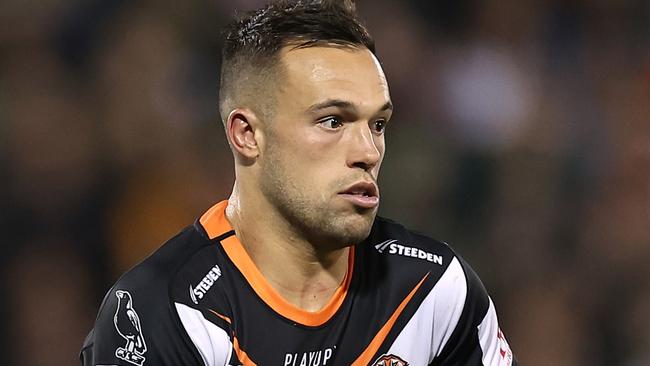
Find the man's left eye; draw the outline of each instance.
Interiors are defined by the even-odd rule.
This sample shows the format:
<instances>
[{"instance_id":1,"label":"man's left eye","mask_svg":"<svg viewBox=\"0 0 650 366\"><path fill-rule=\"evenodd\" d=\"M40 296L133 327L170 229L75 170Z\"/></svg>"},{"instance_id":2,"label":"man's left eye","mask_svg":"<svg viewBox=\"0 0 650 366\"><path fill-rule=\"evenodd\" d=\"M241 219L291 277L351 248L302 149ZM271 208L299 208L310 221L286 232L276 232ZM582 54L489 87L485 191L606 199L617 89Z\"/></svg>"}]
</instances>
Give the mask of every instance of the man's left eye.
<instances>
[{"instance_id":1,"label":"man's left eye","mask_svg":"<svg viewBox=\"0 0 650 366\"><path fill-rule=\"evenodd\" d=\"M385 130L387 122L386 120L378 120L374 122L373 125L374 132L381 134L385 132Z\"/></svg>"},{"instance_id":2,"label":"man's left eye","mask_svg":"<svg viewBox=\"0 0 650 366\"><path fill-rule=\"evenodd\" d=\"M320 124L326 128L331 129L335 129L339 128L343 126L343 123L336 117L331 116L326 118L319 121Z\"/></svg>"}]
</instances>

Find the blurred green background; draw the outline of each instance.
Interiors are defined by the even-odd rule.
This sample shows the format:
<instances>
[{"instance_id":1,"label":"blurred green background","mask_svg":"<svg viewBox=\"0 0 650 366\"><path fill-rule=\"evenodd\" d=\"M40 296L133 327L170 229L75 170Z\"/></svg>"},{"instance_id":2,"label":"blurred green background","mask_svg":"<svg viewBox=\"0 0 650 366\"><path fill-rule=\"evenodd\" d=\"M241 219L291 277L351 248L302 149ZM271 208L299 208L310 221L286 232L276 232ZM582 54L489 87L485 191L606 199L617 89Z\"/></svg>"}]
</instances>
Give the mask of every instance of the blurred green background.
<instances>
[{"instance_id":1,"label":"blurred green background","mask_svg":"<svg viewBox=\"0 0 650 366\"><path fill-rule=\"evenodd\" d=\"M381 178L382 214L451 244L474 266L497 304L501 325L523 365L650 365L650 1L582 0L470 0L358 1L359 10L376 39L378 52L387 73L396 111L387 133L388 149ZM73 365L105 292L117 277L229 193L234 177L231 159L218 118L217 98L221 30L234 12L258 7L263 1L5 0L0 5L0 222L3 233L1 249L0 365Z\"/></svg>"}]
</instances>

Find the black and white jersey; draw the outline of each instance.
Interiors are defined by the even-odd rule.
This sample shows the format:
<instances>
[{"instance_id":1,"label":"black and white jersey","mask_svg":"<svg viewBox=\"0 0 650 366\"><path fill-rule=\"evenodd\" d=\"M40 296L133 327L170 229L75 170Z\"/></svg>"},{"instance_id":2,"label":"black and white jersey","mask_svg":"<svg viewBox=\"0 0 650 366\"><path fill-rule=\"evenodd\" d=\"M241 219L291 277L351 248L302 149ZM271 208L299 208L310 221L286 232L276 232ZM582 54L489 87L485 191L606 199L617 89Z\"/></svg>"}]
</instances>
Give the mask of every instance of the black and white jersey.
<instances>
[{"instance_id":1,"label":"black and white jersey","mask_svg":"<svg viewBox=\"0 0 650 366\"><path fill-rule=\"evenodd\" d=\"M121 277L109 291L102 304L94 328L88 336L81 352L82 365L138 365L192 365L215 366L235 365L326 366L375 365L379 366L474 365L507 366L517 364L498 324L494 306L477 276L468 265L445 244L407 230L394 222L377 217L368 239L350 248L347 274L328 304L318 312L307 312L285 301L262 276L238 239L223 213L228 202L223 201L212 208L195 223L170 240L148 258Z\"/></svg>"}]
</instances>

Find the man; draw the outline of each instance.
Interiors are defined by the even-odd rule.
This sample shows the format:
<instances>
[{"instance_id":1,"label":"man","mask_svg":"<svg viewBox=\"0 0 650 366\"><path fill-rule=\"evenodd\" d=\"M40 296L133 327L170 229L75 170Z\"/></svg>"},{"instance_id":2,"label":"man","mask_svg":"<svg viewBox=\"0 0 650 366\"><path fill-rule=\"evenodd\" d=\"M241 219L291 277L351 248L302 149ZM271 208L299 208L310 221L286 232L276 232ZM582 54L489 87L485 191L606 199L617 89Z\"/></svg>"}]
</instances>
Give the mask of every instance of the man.
<instances>
[{"instance_id":1,"label":"man","mask_svg":"<svg viewBox=\"0 0 650 366\"><path fill-rule=\"evenodd\" d=\"M409 231L394 222L376 216L379 200L377 178L385 150L384 131L393 111L387 81L374 52L373 41L355 17L351 4L322 1L275 2L235 23L228 34L223 53L220 111L235 160L236 180L230 199L219 203L123 277L108 291L95 325L82 350L82 365L279 365L290 366L345 365L510 365L516 362L498 326L494 307L475 273L447 245Z\"/></svg>"}]
</instances>

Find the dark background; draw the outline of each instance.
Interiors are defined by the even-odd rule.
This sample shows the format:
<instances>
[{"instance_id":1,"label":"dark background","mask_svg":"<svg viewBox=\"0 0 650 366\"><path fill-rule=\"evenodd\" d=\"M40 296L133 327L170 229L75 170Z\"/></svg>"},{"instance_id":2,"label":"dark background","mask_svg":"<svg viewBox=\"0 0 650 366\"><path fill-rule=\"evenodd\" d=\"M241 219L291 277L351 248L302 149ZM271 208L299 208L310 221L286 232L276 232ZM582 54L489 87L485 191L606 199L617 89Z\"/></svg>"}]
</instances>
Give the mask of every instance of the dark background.
<instances>
[{"instance_id":1,"label":"dark background","mask_svg":"<svg viewBox=\"0 0 650 366\"><path fill-rule=\"evenodd\" d=\"M383 202L380 212L452 245L474 265L495 300L506 335L523 365L650 365L650 1L506 0L360 1L359 9L375 37L397 110L387 132L388 150L381 177ZM229 193L234 178L231 158L218 117L217 100L221 29L235 10L256 8L262 1L191 1L3 0L0 9L0 222L1 233L0 365L74 365L85 334L90 330L101 298L118 276Z\"/></svg>"}]
</instances>

